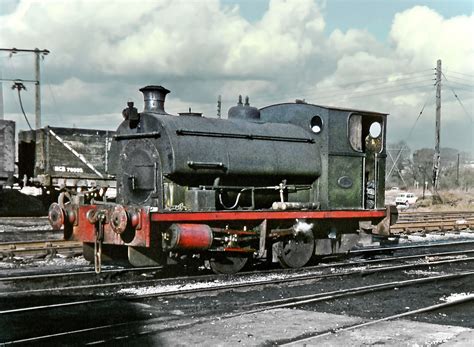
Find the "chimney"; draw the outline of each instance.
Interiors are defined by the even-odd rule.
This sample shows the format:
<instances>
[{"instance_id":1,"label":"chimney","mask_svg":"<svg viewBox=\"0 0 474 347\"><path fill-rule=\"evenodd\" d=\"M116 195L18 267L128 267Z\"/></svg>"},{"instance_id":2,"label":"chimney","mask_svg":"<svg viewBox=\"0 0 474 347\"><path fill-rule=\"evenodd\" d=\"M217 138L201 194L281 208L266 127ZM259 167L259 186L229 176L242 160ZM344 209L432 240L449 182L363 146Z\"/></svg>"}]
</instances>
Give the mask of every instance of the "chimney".
<instances>
[{"instance_id":1,"label":"chimney","mask_svg":"<svg viewBox=\"0 0 474 347\"><path fill-rule=\"evenodd\" d=\"M144 112L151 112L161 114L167 114L164 109L164 105L166 96L170 91L162 86L158 86L150 85L140 89L144 96Z\"/></svg>"}]
</instances>

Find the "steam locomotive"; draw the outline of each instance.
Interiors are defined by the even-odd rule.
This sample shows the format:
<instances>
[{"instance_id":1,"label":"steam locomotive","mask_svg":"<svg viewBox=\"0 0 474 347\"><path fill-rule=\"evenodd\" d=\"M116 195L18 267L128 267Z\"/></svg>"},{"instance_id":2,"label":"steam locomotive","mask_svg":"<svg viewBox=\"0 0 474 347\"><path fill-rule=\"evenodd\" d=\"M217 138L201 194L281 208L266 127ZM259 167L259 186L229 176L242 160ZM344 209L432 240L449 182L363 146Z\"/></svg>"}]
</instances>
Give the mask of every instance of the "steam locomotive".
<instances>
[{"instance_id":1,"label":"steam locomotive","mask_svg":"<svg viewBox=\"0 0 474 347\"><path fill-rule=\"evenodd\" d=\"M357 243L362 232L386 234L388 225L395 212L384 206L385 144L387 114L309 104L303 101L277 104L257 109L240 97L237 105L229 109L227 119L207 118L198 113L189 112L172 115L164 111L165 97L170 91L161 86L147 86L139 90L144 94L144 111L139 113L131 101L123 111L124 119L114 135L109 155L108 169L116 175L117 197L115 202L90 199L78 193L65 204L51 204L48 218L55 229L64 228L65 239L83 241L85 258L94 262L99 273L102 261L128 260L133 266L149 266L181 263L190 264L206 264L216 273L236 273L246 265L257 261L278 262L284 267L298 268L308 263L312 257L346 252Z\"/></svg>"}]
</instances>

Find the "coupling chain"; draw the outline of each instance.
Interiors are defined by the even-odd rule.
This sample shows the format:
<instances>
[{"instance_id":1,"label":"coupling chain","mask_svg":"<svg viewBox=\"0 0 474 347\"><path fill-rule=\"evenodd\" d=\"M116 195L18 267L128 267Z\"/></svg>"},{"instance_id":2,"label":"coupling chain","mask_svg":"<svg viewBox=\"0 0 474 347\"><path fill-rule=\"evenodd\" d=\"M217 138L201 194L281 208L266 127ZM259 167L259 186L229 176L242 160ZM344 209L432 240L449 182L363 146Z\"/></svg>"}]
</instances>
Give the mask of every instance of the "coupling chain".
<instances>
[{"instance_id":1,"label":"coupling chain","mask_svg":"<svg viewBox=\"0 0 474 347\"><path fill-rule=\"evenodd\" d=\"M94 268L97 275L101 272L102 256L102 243L104 239L104 224L106 217L104 213L99 213L98 217L98 221L96 231L96 238L94 244Z\"/></svg>"}]
</instances>

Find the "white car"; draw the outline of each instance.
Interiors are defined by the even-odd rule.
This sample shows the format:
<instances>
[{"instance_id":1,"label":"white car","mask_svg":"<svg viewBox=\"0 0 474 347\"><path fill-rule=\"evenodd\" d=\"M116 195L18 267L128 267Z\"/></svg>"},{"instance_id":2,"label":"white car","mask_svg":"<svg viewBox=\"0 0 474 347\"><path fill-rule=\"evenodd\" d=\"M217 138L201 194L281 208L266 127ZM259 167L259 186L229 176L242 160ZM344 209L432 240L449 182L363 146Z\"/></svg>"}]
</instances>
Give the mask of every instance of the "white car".
<instances>
[{"instance_id":1,"label":"white car","mask_svg":"<svg viewBox=\"0 0 474 347\"><path fill-rule=\"evenodd\" d=\"M406 192L408 193L402 193L397 196L395 200L396 205L405 205L407 206L415 204L417 200L417 197L412 193Z\"/></svg>"}]
</instances>

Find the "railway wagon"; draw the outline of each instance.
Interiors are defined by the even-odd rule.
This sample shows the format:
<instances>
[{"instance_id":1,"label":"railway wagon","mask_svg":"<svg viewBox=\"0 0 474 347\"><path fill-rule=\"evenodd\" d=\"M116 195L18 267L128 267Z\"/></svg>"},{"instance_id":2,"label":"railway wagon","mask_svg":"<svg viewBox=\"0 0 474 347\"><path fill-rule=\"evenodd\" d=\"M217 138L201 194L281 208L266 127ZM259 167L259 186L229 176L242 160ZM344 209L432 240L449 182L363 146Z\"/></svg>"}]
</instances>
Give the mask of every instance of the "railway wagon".
<instances>
[{"instance_id":1,"label":"railway wagon","mask_svg":"<svg viewBox=\"0 0 474 347\"><path fill-rule=\"evenodd\" d=\"M13 184L13 177L15 169L15 122L8 120L0 120L0 189L6 184L10 185Z\"/></svg>"},{"instance_id":2,"label":"railway wagon","mask_svg":"<svg viewBox=\"0 0 474 347\"><path fill-rule=\"evenodd\" d=\"M113 138L109 159L109 169L116 174L117 198L115 202L83 203L79 195L64 206L52 204L49 211L49 219L54 228L64 227L65 239L83 241L85 257L94 262L98 273L102 260L127 259L134 266L177 264L194 265L205 264L217 273L235 273L254 261L278 262L284 267L302 267L314 257L345 252L356 244L363 229L373 232L383 232L395 212L384 206L385 149L387 114L383 113L314 105L302 102L276 104L258 109L239 98L238 104L229 110L227 119L207 118L198 113L168 114L164 108L167 89L160 86L148 86L141 89L144 95L144 111L139 113L131 101L123 111L124 119Z\"/></svg>"},{"instance_id":3,"label":"railway wagon","mask_svg":"<svg viewBox=\"0 0 474 347\"><path fill-rule=\"evenodd\" d=\"M34 185L48 189L64 188L69 189L88 189L100 187L115 187L114 177L108 166L108 155L114 131L57 127L47 127L35 130L20 131L18 135L19 171L19 179L25 185Z\"/></svg>"}]
</instances>

